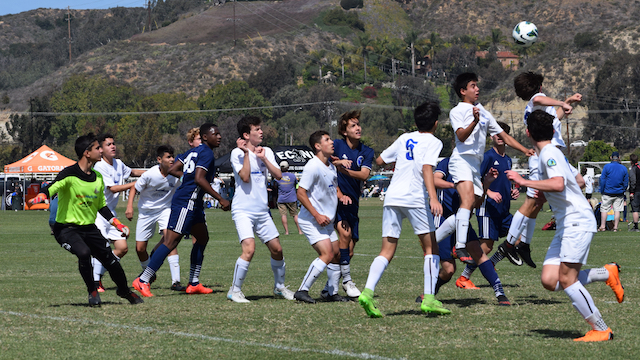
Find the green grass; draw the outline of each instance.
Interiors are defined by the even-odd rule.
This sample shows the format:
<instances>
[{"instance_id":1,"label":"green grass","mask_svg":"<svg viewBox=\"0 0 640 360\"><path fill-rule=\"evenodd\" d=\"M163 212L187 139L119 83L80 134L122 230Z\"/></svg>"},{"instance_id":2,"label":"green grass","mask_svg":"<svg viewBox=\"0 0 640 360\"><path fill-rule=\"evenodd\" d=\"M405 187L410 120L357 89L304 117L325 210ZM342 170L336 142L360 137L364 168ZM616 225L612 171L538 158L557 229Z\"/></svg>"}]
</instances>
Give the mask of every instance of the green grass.
<instances>
[{"instance_id":1,"label":"green grass","mask_svg":"<svg viewBox=\"0 0 640 360\"><path fill-rule=\"evenodd\" d=\"M230 214L217 210L207 210L211 241L206 253L201 280L215 290L214 294L189 296L170 291L169 271L165 263L152 289L156 296L135 307L115 295L115 288L108 276L104 283L107 288L101 308L89 308L83 283L77 270L76 258L62 249L49 234L46 212L0 212L0 359L31 358L89 358L104 359L165 358L270 359L289 358L326 359L338 357L364 358L459 359L467 358L512 359L568 358L597 359L634 358L640 349L640 331L635 294L640 279L638 264L633 260L640 249L637 233L597 233L592 244L588 266L593 267L615 260L622 265L622 280L627 290L625 303L618 304L611 290L603 283L590 284L588 288L607 323L615 332L616 340L605 343L574 343L572 339L585 333L589 327L575 310L564 292L550 293L539 284L540 268L514 267L505 260L496 267L514 307L498 307L492 291L478 272L472 278L481 290L459 290L452 282L443 287L438 297L453 313L449 316L431 317L423 315L414 299L422 292L423 282L421 249L407 222L401 237L399 249L376 289L376 299L385 318L369 319L357 303L319 303L313 306L272 298L273 279L266 247L258 247L243 289L251 304L236 304L226 300L235 261L241 252ZM363 202L361 208L361 236L352 265L352 275L362 290L371 262L380 250L381 202L376 199ZM295 291L316 254L301 235L281 237L287 265L287 283ZM532 248L534 260L540 265L554 232L537 230ZM129 252L121 262L130 281L141 271L131 239ZM179 246L183 282L188 274L190 243L186 240ZM317 297L326 279L323 274L311 290L312 296ZM549 219L550 213L540 213L537 229ZM283 234L280 222L277 218L276 223Z\"/></svg>"}]
</instances>

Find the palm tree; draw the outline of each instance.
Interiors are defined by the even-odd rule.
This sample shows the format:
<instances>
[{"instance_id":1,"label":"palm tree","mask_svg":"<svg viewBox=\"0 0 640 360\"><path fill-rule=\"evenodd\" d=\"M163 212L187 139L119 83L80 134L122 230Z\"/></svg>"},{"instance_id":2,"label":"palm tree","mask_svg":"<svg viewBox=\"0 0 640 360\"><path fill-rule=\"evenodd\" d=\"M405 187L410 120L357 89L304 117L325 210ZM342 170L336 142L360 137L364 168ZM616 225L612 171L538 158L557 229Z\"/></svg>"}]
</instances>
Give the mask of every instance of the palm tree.
<instances>
[{"instance_id":1,"label":"palm tree","mask_svg":"<svg viewBox=\"0 0 640 360\"><path fill-rule=\"evenodd\" d=\"M342 79L343 83L345 79L344 72L344 66L345 56L346 56L348 52L348 48L346 44L344 43L339 43L336 48L340 56L341 60Z\"/></svg>"},{"instance_id":2,"label":"palm tree","mask_svg":"<svg viewBox=\"0 0 640 360\"><path fill-rule=\"evenodd\" d=\"M386 56L391 58L392 66L392 76L394 83L395 81L395 76L397 71L396 66L397 61L396 59L398 56L403 50L403 49L399 43L395 42L390 42L386 44L383 54Z\"/></svg>"},{"instance_id":3,"label":"palm tree","mask_svg":"<svg viewBox=\"0 0 640 360\"><path fill-rule=\"evenodd\" d=\"M415 78L415 44L418 38L418 35L416 31L412 30L408 32L404 40L407 45L407 49L409 50L411 54L412 74Z\"/></svg>"},{"instance_id":4,"label":"palm tree","mask_svg":"<svg viewBox=\"0 0 640 360\"><path fill-rule=\"evenodd\" d=\"M364 82L367 83L367 70L366 65L369 54L372 49L372 41L368 33L363 33L358 35L357 41L358 49L358 53L363 56L364 68Z\"/></svg>"}]
</instances>

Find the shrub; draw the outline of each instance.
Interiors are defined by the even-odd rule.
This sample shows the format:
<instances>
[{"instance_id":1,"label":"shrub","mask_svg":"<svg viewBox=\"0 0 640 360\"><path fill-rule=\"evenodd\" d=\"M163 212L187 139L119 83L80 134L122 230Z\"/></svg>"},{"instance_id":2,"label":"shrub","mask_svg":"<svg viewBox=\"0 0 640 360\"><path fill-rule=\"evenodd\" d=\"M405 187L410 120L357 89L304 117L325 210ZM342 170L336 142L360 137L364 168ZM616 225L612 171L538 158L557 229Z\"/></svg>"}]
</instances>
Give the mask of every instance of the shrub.
<instances>
[{"instance_id":1,"label":"shrub","mask_svg":"<svg viewBox=\"0 0 640 360\"><path fill-rule=\"evenodd\" d=\"M341 0L340 3L341 7L346 10L348 10L354 8L362 8L363 6L363 0Z\"/></svg>"},{"instance_id":2,"label":"shrub","mask_svg":"<svg viewBox=\"0 0 640 360\"><path fill-rule=\"evenodd\" d=\"M372 86L367 86L363 89L362 94L363 97L371 99L377 97L377 90Z\"/></svg>"}]
</instances>

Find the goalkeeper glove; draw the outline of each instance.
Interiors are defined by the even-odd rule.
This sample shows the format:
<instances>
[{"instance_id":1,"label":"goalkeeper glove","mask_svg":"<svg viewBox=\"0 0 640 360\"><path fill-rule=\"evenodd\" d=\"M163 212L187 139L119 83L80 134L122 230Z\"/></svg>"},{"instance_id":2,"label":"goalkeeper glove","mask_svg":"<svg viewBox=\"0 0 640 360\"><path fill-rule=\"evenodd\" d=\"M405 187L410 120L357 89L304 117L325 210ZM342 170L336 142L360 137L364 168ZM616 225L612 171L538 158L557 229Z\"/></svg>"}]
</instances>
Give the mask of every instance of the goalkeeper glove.
<instances>
[{"instance_id":1,"label":"goalkeeper glove","mask_svg":"<svg viewBox=\"0 0 640 360\"><path fill-rule=\"evenodd\" d=\"M44 202L47 198L47 196L43 193L38 193L36 196L28 201L31 205L36 204Z\"/></svg>"},{"instance_id":2,"label":"goalkeeper glove","mask_svg":"<svg viewBox=\"0 0 640 360\"><path fill-rule=\"evenodd\" d=\"M128 238L130 231L128 227L120 222L117 218L114 217L109 221L111 225L115 226L123 235L126 238Z\"/></svg>"}]
</instances>

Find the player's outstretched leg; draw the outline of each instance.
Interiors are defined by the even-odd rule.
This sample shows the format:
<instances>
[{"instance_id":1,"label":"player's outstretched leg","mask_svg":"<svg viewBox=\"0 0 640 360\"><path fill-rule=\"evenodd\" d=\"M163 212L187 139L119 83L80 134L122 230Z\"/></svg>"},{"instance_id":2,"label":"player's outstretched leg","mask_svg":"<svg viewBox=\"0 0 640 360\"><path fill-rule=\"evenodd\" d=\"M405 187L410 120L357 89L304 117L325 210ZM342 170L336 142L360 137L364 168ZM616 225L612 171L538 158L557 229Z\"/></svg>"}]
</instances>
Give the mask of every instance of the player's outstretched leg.
<instances>
[{"instance_id":1,"label":"player's outstretched leg","mask_svg":"<svg viewBox=\"0 0 640 360\"><path fill-rule=\"evenodd\" d=\"M461 275L456 281L455 283L457 288L466 289L479 289L470 279L470 277L473 272L477 267L478 266L470 265L466 265L466 266Z\"/></svg>"},{"instance_id":2,"label":"player's outstretched leg","mask_svg":"<svg viewBox=\"0 0 640 360\"><path fill-rule=\"evenodd\" d=\"M519 257L516 251L515 246L509 243L508 240L506 240L498 246L498 250L502 255L503 257L508 259L511 263L517 266L521 266L523 262Z\"/></svg>"},{"instance_id":3,"label":"player's outstretched leg","mask_svg":"<svg viewBox=\"0 0 640 360\"><path fill-rule=\"evenodd\" d=\"M435 289L439 275L439 271L440 259L439 255L431 254L424 255L424 296L421 305L421 310L426 313L441 314L449 314L452 312L445 308L442 303L435 298Z\"/></svg>"},{"instance_id":4,"label":"player's outstretched leg","mask_svg":"<svg viewBox=\"0 0 640 360\"><path fill-rule=\"evenodd\" d=\"M186 291L187 294L209 294L214 291L210 288L206 287L199 282L199 275L201 271L204 256L203 253L206 246L197 242L193 246L191 254L191 263L189 281ZM199 239L201 237L196 237Z\"/></svg>"},{"instance_id":5,"label":"player's outstretched leg","mask_svg":"<svg viewBox=\"0 0 640 360\"><path fill-rule=\"evenodd\" d=\"M377 308L377 303L374 299L374 291L376 286L389 263L389 261L383 256L377 256L371 264L367 281L364 289L358 299L359 304L361 305L369 317L378 318L383 316Z\"/></svg>"},{"instance_id":6,"label":"player's outstretched leg","mask_svg":"<svg viewBox=\"0 0 640 360\"><path fill-rule=\"evenodd\" d=\"M613 262L612 263L604 265L604 268L608 270L609 275L606 281L606 284L611 287L615 294L617 299L618 303L622 303L624 300L624 288L621 283L619 275L620 267L617 263Z\"/></svg>"}]
</instances>

